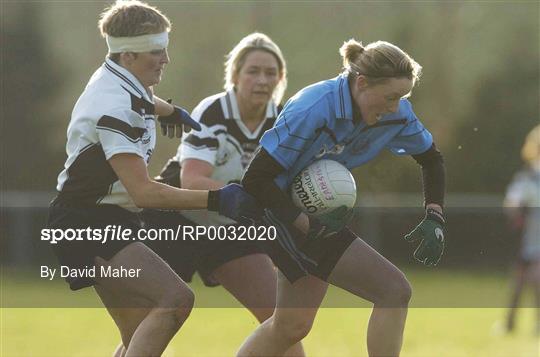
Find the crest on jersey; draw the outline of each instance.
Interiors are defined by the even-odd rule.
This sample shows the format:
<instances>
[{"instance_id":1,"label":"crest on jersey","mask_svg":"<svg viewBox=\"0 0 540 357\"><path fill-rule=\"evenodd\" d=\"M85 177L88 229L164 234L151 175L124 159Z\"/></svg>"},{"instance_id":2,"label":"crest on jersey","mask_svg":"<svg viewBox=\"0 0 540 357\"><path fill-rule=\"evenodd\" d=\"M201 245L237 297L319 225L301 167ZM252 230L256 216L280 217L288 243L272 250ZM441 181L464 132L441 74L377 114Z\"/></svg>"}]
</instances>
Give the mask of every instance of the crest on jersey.
<instances>
[{"instance_id":1,"label":"crest on jersey","mask_svg":"<svg viewBox=\"0 0 540 357\"><path fill-rule=\"evenodd\" d=\"M323 144L323 146L315 157L318 159L328 154L331 155L338 155L342 153L344 149L345 145L341 144L337 144L330 148L328 148L326 144Z\"/></svg>"}]
</instances>

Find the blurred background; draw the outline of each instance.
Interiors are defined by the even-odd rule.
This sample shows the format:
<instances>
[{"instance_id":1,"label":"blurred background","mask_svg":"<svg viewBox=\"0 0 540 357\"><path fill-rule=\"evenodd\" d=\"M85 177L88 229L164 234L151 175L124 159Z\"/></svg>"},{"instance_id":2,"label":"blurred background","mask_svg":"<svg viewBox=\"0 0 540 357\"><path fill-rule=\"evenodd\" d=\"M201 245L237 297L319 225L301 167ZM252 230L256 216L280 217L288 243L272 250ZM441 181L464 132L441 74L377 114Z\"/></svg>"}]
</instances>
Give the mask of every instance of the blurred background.
<instances>
[{"instance_id":1,"label":"blurred background","mask_svg":"<svg viewBox=\"0 0 540 357\"><path fill-rule=\"evenodd\" d=\"M306 85L338 75L341 66L338 50L343 41L353 37L366 43L382 39L395 43L405 50L424 67L423 76L411 99L418 116L432 132L446 159L449 193L501 193L520 164L519 152L524 136L539 120L539 6L537 2L518 1L508 2L286 2L255 1L251 2L155 2L173 21L170 48L171 61L156 92L163 97L170 97L187 108L193 108L200 100L222 89L224 55L245 35L254 31L261 31L271 36L281 48L288 62L289 84L285 100ZM72 108L94 70L100 66L106 54L106 45L97 28L97 16L110 1L26 1L8 2L2 1L2 113L3 119L2 190L52 191L65 159L65 134ZM418 171L412 161L383 157L372 164L357 170L360 192L418 192ZM151 164L151 172L157 172L167 158L176 151L177 142L162 138Z\"/></svg>"},{"instance_id":2,"label":"blurred background","mask_svg":"<svg viewBox=\"0 0 540 357\"><path fill-rule=\"evenodd\" d=\"M403 269L412 271L410 278L423 307L503 307L506 296L506 272L515 254L517 239L507 227L501 205L506 187L514 174L522 165L519 154L526 133L539 122L539 86L540 6L537 1L457 2L393 2L309 1L293 2L250 1L151 1L173 21L169 51L171 60L155 93L191 109L204 97L222 91L224 55L245 35L254 31L266 32L281 48L288 64L289 82L284 101L305 86L337 75L342 70L338 49L345 40L353 37L366 43L378 40L387 40L401 47L423 66L423 75L411 98L416 114L434 135L436 143L444 155L447 169L447 252L441 263L437 280L413 263L411 247L401 241L401 237L422 215L421 177L419 168L411 158L396 158L387 152L371 163L354 171L359 193L359 211L354 228L369 242ZM46 282L35 283L36 266L44 262L54 262L47 246L38 243L39 232L46 222L46 208L54 193L57 177L65 160L66 131L72 108L91 75L101 64L106 54L106 45L97 28L97 17L109 1L2 1L1 6L1 195L0 250L4 284L3 307L35 306L36 301L21 302L20 298L42 293ZM176 152L177 141L160 137L150 167L151 174L156 175L166 160ZM441 355L419 350L408 340L409 355ZM68 289L59 282L52 286L67 297ZM23 326L9 335L24 340ZM207 305L230 304L218 296ZM449 291L460 291L463 300L456 302ZM24 322L16 313L11 321ZM502 351L516 351L513 344ZM457 330L466 328L456 322ZM495 348L486 355L495 356Z\"/></svg>"},{"instance_id":3,"label":"blurred background","mask_svg":"<svg viewBox=\"0 0 540 357\"><path fill-rule=\"evenodd\" d=\"M436 143L444 155L447 169L448 213L460 215L449 228L450 240L479 242L478 230L463 220L482 210L483 217L494 224L476 224L481 229L494 229L490 239L500 242L498 251L510 257L512 241L500 234L505 227L499 209L505 187L522 164L519 153L525 135L539 120L539 2L282 2L260 1L232 2L191 2L153 1L173 22L169 52L171 59L161 83L156 89L157 94L191 109L204 97L222 91L224 55L244 36L252 31L261 31L271 36L281 48L288 63L289 84L284 101L306 85L337 75L342 69L338 49L343 41L353 37L366 43L382 39L392 42L404 49L424 67L423 75L411 98L417 115L434 135ZM64 163L66 132L72 108L91 75L101 65L107 50L95 24L107 1L2 1L2 125L1 180L4 233L10 224L16 233L2 234L3 257L9 261L33 261L32 254L12 246L24 246L31 224L21 212L13 216L13 207L45 207L54 193L56 178ZM419 167L409 158L398 159L384 152L376 160L354 171L359 192L359 205L373 208L374 215L382 208L418 207L422 203ZM160 137L150 167L151 174L157 174L167 159L175 153L178 142ZM370 217L363 225L366 239L381 241L395 233L383 234ZM481 257L477 247L461 255L463 261ZM390 215L402 216L403 210L393 209L384 215L387 229ZM12 234L17 235L17 242L7 243ZM413 210L411 214L420 215L422 210ZM39 227L43 221L32 219Z\"/></svg>"}]
</instances>

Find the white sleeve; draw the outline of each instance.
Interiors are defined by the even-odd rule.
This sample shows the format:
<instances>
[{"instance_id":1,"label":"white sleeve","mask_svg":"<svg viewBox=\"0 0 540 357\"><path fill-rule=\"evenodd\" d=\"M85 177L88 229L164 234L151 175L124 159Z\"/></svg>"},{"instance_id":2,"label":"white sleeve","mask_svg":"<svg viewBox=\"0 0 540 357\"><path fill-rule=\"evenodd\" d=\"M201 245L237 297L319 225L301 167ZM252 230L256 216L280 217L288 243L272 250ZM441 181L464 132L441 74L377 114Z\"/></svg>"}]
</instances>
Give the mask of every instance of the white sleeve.
<instances>
[{"instance_id":1,"label":"white sleeve","mask_svg":"<svg viewBox=\"0 0 540 357\"><path fill-rule=\"evenodd\" d=\"M200 132L192 131L188 134L184 134L183 139L178 148L177 155L177 159L180 163L187 159L196 159L208 162L211 166L216 166L216 159L220 145L219 139L218 137L220 133L226 131L226 126L219 124L210 126L207 126L200 121L204 113L208 109L209 97L200 103L191 113L194 120L200 123L202 128Z\"/></svg>"},{"instance_id":2,"label":"white sleeve","mask_svg":"<svg viewBox=\"0 0 540 357\"><path fill-rule=\"evenodd\" d=\"M101 117L97 122L96 127L96 131L107 160L116 154L123 153L131 153L139 155L144 159L143 147L142 142L142 137L146 130L144 119L137 113L129 109L121 109L111 111Z\"/></svg>"},{"instance_id":3,"label":"white sleeve","mask_svg":"<svg viewBox=\"0 0 540 357\"><path fill-rule=\"evenodd\" d=\"M214 167L216 164L216 158L219 146L219 142L216 134L214 130L216 126L208 127L203 124L200 132L191 131L189 134L185 135L178 149L178 153L177 155L179 162L181 162L187 159L196 159L208 162Z\"/></svg>"}]
</instances>

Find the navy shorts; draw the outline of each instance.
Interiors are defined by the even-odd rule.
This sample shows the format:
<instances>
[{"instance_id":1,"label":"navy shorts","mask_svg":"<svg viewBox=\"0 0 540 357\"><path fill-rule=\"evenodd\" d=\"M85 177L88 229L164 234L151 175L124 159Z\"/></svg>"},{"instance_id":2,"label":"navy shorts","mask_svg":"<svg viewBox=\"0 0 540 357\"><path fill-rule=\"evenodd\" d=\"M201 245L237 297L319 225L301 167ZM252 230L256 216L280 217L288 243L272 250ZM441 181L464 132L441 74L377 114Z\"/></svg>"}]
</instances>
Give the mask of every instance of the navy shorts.
<instances>
[{"instance_id":1,"label":"navy shorts","mask_svg":"<svg viewBox=\"0 0 540 357\"><path fill-rule=\"evenodd\" d=\"M286 227L274 218L269 220L265 220L265 224L271 224L277 228L278 232L277 236L278 238L265 244L265 250L279 269L291 283L307 275L315 275L326 282L334 268L344 253L350 245L358 236L347 227L333 235L315 240L311 240L293 227L289 226Z\"/></svg>"},{"instance_id":2,"label":"navy shorts","mask_svg":"<svg viewBox=\"0 0 540 357\"><path fill-rule=\"evenodd\" d=\"M110 240L104 243L96 240L63 240L51 245L60 265L67 266L71 269L76 268L95 267L94 260L96 256L109 260L122 249L135 241L136 233L142 227L138 214L128 211L116 205L103 205L84 207L69 207L52 204L49 208L49 213L47 227L53 229L97 229L102 231L108 226L116 226L125 229L131 229L132 233L131 240ZM95 281L89 277L81 277L77 278L67 277L66 280L72 290L77 290L94 285Z\"/></svg>"},{"instance_id":3,"label":"navy shorts","mask_svg":"<svg viewBox=\"0 0 540 357\"><path fill-rule=\"evenodd\" d=\"M168 263L171 268L186 282L191 282L194 274L198 273L206 286L218 286L219 282L212 276L214 270L224 264L235 259L254 254L264 253L264 249L259 242L248 241L210 240L206 237L199 237L198 241L189 239L172 241L149 241L145 243ZM183 216L179 212L145 209L141 214L146 229L157 228L167 228L175 230L179 225L186 226L196 226L197 224Z\"/></svg>"}]
</instances>

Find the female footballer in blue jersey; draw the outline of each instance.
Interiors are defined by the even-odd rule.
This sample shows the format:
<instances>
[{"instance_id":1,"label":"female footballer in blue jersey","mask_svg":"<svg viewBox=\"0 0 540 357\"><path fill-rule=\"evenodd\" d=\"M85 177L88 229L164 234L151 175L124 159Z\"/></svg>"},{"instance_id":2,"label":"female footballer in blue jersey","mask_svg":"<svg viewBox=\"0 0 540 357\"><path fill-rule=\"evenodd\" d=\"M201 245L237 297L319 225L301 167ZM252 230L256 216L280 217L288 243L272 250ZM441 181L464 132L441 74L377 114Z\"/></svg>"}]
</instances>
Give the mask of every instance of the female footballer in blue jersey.
<instances>
[{"instance_id":1,"label":"female footballer in blue jersey","mask_svg":"<svg viewBox=\"0 0 540 357\"><path fill-rule=\"evenodd\" d=\"M273 316L257 328L240 349L239 356L281 356L290 347L308 334L329 283L342 288L374 304L367 335L367 348L370 356L399 356L411 290L410 284L400 270L350 231L346 225L352 214L344 207L319 218L308 217L292 204L288 191L292 179L304 168L319 159L336 160L350 169L368 162L386 148L400 156L412 156L422 167L426 214L420 224L404 238L409 241L420 243L414 254L416 259L429 266L437 265L444 250L444 220L442 211L445 185L443 160L433 141L432 137L415 115L407 98L420 75L421 67L407 54L395 45L380 40L365 46L354 40L349 40L340 49L345 70L338 77L306 87L287 102L273 129L267 131L261 140L261 148L251 163L242 181L246 189L266 208L264 222L280 227L278 244L270 247L269 253L281 272L278 281L277 305Z\"/></svg>"}]
</instances>

